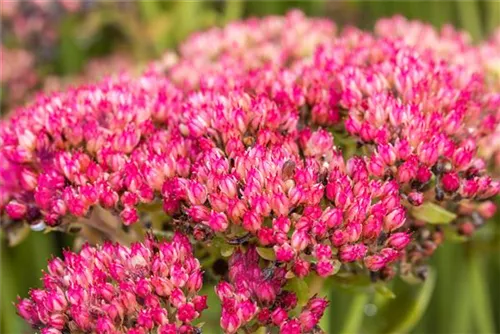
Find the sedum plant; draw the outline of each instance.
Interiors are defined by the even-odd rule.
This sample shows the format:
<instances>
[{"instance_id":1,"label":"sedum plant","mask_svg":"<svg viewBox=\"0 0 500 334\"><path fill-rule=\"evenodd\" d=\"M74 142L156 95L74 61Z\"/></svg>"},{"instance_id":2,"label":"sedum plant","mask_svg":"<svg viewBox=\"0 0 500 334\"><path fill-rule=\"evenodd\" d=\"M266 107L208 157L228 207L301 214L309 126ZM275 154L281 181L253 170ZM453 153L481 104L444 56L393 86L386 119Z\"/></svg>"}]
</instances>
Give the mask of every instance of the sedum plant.
<instances>
[{"instance_id":1,"label":"sedum plant","mask_svg":"<svg viewBox=\"0 0 500 334\"><path fill-rule=\"evenodd\" d=\"M88 243L77 253L66 251L63 259L51 259L42 287L17 303L18 314L41 333L200 333L207 299L200 291L203 284L212 286L221 304L220 329L226 333L323 333L319 323L329 303L320 286L338 276L351 285L361 276L379 285L398 276L413 281L427 278L427 260L446 237L468 237L496 212L492 199L500 188L495 176L500 145L498 141L500 109L499 78L500 42L496 39L473 46L466 34L445 26L440 33L428 26L399 17L378 21L373 34L349 26L340 31L328 20L307 18L295 10L285 16L246 20L192 35L180 48L178 54L170 52L137 77L124 74L91 84L37 97L31 104L19 108L0 124L0 211L5 219L1 225L7 235L28 225L34 230L75 232ZM215 275L211 269L215 263L228 267Z\"/></svg>"}]
</instances>

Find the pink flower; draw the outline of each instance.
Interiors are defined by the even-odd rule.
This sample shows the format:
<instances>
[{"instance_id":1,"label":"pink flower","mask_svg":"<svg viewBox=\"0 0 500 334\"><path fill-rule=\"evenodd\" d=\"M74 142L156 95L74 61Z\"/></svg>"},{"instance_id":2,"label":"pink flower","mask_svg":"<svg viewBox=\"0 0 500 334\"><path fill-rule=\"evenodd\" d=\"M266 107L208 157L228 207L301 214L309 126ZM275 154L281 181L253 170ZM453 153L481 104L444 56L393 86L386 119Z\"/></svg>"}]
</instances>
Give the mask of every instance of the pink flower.
<instances>
[{"instance_id":1,"label":"pink flower","mask_svg":"<svg viewBox=\"0 0 500 334\"><path fill-rule=\"evenodd\" d=\"M191 262L197 263L192 254L189 240L178 233L171 242L157 242L148 238L144 244L134 244L129 248L109 243L97 248L86 245L79 254L66 251L64 261L57 258L49 262L49 272L44 275L44 288L30 291L30 298L20 300L17 306L19 315L34 327L47 329L56 328L61 330L71 322L79 331L96 331L100 332L120 330L125 331L136 321L140 326L152 330L168 323L167 310L159 302L169 303L168 310L176 314L178 320L185 326L190 326L191 321L197 318L206 305L196 294L202 286L192 287L189 299L184 298L180 305L174 307L173 287L182 294L182 286L176 287L177 282L173 277L174 270L168 270L163 273L154 270L152 266L157 260L165 262L165 256L161 249L167 247L174 248L180 255L172 267L182 268L192 275L202 274L198 266L187 266ZM91 317L88 312L94 308L106 310L99 318ZM125 270L117 276L115 267L121 267ZM141 298L144 302L138 303L137 298Z\"/></svg>"}]
</instances>

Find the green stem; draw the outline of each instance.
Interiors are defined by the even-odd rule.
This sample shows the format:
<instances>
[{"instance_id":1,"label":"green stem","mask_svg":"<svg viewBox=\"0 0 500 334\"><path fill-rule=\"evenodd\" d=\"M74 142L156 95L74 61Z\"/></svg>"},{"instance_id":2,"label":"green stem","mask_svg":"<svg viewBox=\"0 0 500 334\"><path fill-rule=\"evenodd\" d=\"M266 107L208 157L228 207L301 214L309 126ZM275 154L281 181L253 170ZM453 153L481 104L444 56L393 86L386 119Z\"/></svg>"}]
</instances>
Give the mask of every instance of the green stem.
<instances>
[{"instance_id":1,"label":"green stem","mask_svg":"<svg viewBox=\"0 0 500 334\"><path fill-rule=\"evenodd\" d=\"M231 1L226 1L226 4L224 12L224 20L226 23L240 18L242 16L244 8L244 2L240 0L233 0Z\"/></svg>"},{"instance_id":2,"label":"green stem","mask_svg":"<svg viewBox=\"0 0 500 334\"><path fill-rule=\"evenodd\" d=\"M340 333L343 334L354 334L359 333L363 322L364 316L364 307L368 301L368 294L366 293L358 292L354 297L349 307L346 320Z\"/></svg>"},{"instance_id":3,"label":"green stem","mask_svg":"<svg viewBox=\"0 0 500 334\"><path fill-rule=\"evenodd\" d=\"M486 1L485 3L487 10L487 33L490 34L499 26L500 26L500 1L496 0L489 0L491 1Z\"/></svg>"},{"instance_id":4,"label":"green stem","mask_svg":"<svg viewBox=\"0 0 500 334\"><path fill-rule=\"evenodd\" d=\"M461 277L455 283L455 292L452 298L451 309L451 317L449 318L450 324L450 333L469 333L471 328L471 303L470 276L467 272L469 268L464 264L459 272L457 272L457 277ZM462 258L467 259L470 254L461 255ZM466 250L467 252L469 244L465 245ZM467 263L466 259L463 263Z\"/></svg>"},{"instance_id":5,"label":"green stem","mask_svg":"<svg viewBox=\"0 0 500 334\"><path fill-rule=\"evenodd\" d=\"M16 269L11 260L5 253L5 249L1 249L1 269L4 274L1 278L0 291L1 298L0 303L1 308L0 315L0 331L6 333L20 333L25 329L21 320L16 314L16 310L12 303L16 302L16 295L20 290L17 283L16 276ZM4 248L1 244L0 247Z\"/></svg>"},{"instance_id":6,"label":"green stem","mask_svg":"<svg viewBox=\"0 0 500 334\"><path fill-rule=\"evenodd\" d=\"M472 309L473 317L475 325L476 333L481 334L488 334L495 333L495 326L489 298L488 288L485 279L485 273L482 269L482 260L474 254L470 259L468 267L470 278L469 277L471 290L470 292L473 306Z\"/></svg>"},{"instance_id":7,"label":"green stem","mask_svg":"<svg viewBox=\"0 0 500 334\"><path fill-rule=\"evenodd\" d=\"M467 30L475 41L480 40L483 34L482 31L481 20L479 10L479 6L477 1L457 1L456 4L458 12L459 19L461 24L463 28Z\"/></svg>"},{"instance_id":8,"label":"green stem","mask_svg":"<svg viewBox=\"0 0 500 334\"><path fill-rule=\"evenodd\" d=\"M429 3L429 19L433 25L439 28L444 24L449 24L453 23L453 8L454 4L450 2L446 1L436 0L431 0Z\"/></svg>"},{"instance_id":9,"label":"green stem","mask_svg":"<svg viewBox=\"0 0 500 334\"><path fill-rule=\"evenodd\" d=\"M437 277L436 288L431 305L434 309L428 313L432 320L430 329L438 333L451 333L451 321L446 321L446 319L450 319L454 316L451 312L449 297L455 295L457 290L455 286L458 282L452 278L458 276L460 269L459 265L464 262L452 261L457 255L457 245L449 242L443 245L436 253L435 257L438 270Z\"/></svg>"}]
</instances>

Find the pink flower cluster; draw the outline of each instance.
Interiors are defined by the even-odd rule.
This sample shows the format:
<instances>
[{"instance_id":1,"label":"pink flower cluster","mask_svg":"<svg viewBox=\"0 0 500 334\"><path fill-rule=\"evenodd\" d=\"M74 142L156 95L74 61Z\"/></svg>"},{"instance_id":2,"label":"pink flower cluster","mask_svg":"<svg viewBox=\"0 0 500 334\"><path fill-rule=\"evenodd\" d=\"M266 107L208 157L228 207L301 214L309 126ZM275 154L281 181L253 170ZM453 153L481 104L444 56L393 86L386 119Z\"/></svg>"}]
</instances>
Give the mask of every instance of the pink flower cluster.
<instances>
[{"instance_id":1,"label":"pink flower cluster","mask_svg":"<svg viewBox=\"0 0 500 334\"><path fill-rule=\"evenodd\" d=\"M259 256L253 246L244 253L240 251L235 252L230 260L229 282L221 282L215 287L216 292L222 303L222 313L220 324L225 333L234 334L241 328L249 330L263 326L269 329L278 327L280 334L292 334L311 333L315 330L328 304L326 300L313 296L303 308L297 317L293 317L288 313L297 306L297 297L295 293L284 289L286 282L286 270L282 267L271 266L262 270L259 264Z\"/></svg>"},{"instance_id":2,"label":"pink flower cluster","mask_svg":"<svg viewBox=\"0 0 500 334\"><path fill-rule=\"evenodd\" d=\"M155 196L155 191L160 191L164 180L175 175L187 175L191 153L190 140L182 138L178 129L169 125L175 122L174 111L179 110L182 94L164 78L147 74L140 78L134 79L127 77L104 81L97 85L90 85L47 96L41 96L30 106L18 109L10 119L2 121L0 128L0 209L5 210L12 219L37 223L41 217L47 225L59 225L63 217L70 215L81 217L87 215L94 205L117 211L126 225L137 222L138 216L135 208L138 203L151 202Z\"/></svg>"},{"instance_id":3,"label":"pink flower cluster","mask_svg":"<svg viewBox=\"0 0 500 334\"><path fill-rule=\"evenodd\" d=\"M166 74L153 70L136 79L123 77L39 98L33 105L20 109L0 127L0 207L13 219L36 223L41 217L49 225L60 224L65 216L85 217L96 204L118 213L126 226L139 220L137 205L161 198L165 212L175 217L186 215L195 227L201 224L226 235L236 227L255 236L263 246L274 247L279 261L291 263L304 276L312 268L323 277L333 273L335 259L345 262L363 260L370 270L378 270L395 261L410 240L405 221L413 222L410 208L435 199L446 207L459 199L483 200L498 193L499 183L485 174L486 162L477 156L477 141L497 123L491 112L499 107L493 103L482 78L483 74L439 59L429 52L422 52L398 38L380 37L351 28L336 36L334 24L323 20L309 20L293 11L284 18L254 19L196 35L181 47L181 58L166 69ZM327 127L335 133L357 140L366 150L364 156L344 159ZM309 265L302 264L301 255L311 253L316 258ZM304 35L315 37L305 42Z\"/></svg>"},{"instance_id":4,"label":"pink flower cluster","mask_svg":"<svg viewBox=\"0 0 500 334\"><path fill-rule=\"evenodd\" d=\"M85 245L78 255L66 250L63 260L56 258L49 262L48 271L43 277L44 289L30 290L30 298L20 300L17 306L19 315L44 334L56 334L69 332L118 333L140 334L154 332L166 334L189 333L196 333L196 328L192 324L206 307L206 297L197 294L202 285L202 273L198 260L194 258L189 240L181 234L176 234L171 242L157 242L149 238L143 243L134 244L129 248L122 245L107 243L97 248Z\"/></svg>"},{"instance_id":5,"label":"pink flower cluster","mask_svg":"<svg viewBox=\"0 0 500 334\"><path fill-rule=\"evenodd\" d=\"M460 233L470 235L481 219L491 217L496 207L487 199L498 194L500 184L486 172L493 154L484 154L487 138L494 138L500 123L500 96L488 79L490 66L474 66L446 55L474 47L461 37L441 37L430 34L429 41L454 40L445 51L416 43L417 28L395 19L378 23L376 35L350 27L337 34L333 22L307 18L295 11L286 16L252 19L197 34L182 45L178 59L168 56L137 79L124 76L38 98L33 104L19 109L0 125L0 210L16 222L64 224L66 216L87 217L94 206L100 206L120 216L125 226L138 222L140 204L161 203L165 212L200 242L214 235L233 244L240 239L264 247L276 257L276 263L264 270L259 266L259 257L252 245L245 253L239 247L231 261L229 283L219 283L217 291L223 305L222 328L230 334L258 323L278 327L282 333L307 333L313 331L327 304L322 299L312 298L296 319L287 314L295 296L283 289L289 276L301 279L313 271L323 278L334 274L340 265L355 262L381 278L391 278L396 270L420 265L442 240L442 232L416 213L416 207L431 203L459 214L453 225ZM186 325L202 310L185 302L174 306ZM50 320L40 311L29 313L40 302L36 301L22 308L34 324ZM411 34L388 34L390 24ZM180 311L179 305L197 312ZM485 60L478 55L476 65Z\"/></svg>"},{"instance_id":6,"label":"pink flower cluster","mask_svg":"<svg viewBox=\"0 0 500 334\"><path fill-rule=\"evenodd\" d=\"M493 166L496 170L500 164L500 131L498 127L500 115L498 91L500 87L500 30L498 29L494 32L489 40L482 42L477 45L473 44L469 35L463 31L458 31L448 24L439 31L435 30L431 25L416 21L410 21L398 15L392 18L379 20L375 27L375 33L386 38L400 38L404 43L416 48L421 52L430 54L437 59L444 60L447 64L461 71L472 74L482 73L483 96L478 96L484 116L483 122L476 128L481 131L476 139L479 155L493 162Z\"/></svg>"}]
</instances>

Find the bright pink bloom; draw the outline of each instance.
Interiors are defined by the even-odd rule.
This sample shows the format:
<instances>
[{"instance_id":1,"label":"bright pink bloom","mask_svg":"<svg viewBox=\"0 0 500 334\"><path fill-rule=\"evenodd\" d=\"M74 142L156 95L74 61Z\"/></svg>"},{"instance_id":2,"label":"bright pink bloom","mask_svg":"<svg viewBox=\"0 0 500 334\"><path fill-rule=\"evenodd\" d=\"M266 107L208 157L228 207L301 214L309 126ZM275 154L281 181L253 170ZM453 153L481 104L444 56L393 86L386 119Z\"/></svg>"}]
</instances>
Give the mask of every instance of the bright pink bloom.
<instances>
[{"instance_id":1,"label":"bright pink bloom","mask_svg":"<svg viewBox=\"0 0 500 334\"><path fill-rule=\"evenodd\" d=\"M168 323L167 309L162 307L160 302L169 303L168 312L176 312L176 317L182 324L172 325L193 327L189 323L197 318L206 306L206 300L202 297L194 295L201 289L201 284L191 287L188 282L190 298L184 297L179 305L174 306L173 288L182 293L182 286L176 287L176 280L172 275L181 268L188 274L197 276L202 274L198 263L193 257L190 242L184 235L176 234L171 242L157 242L148 238L144 244L134 244L129 248L109 243L96 248L85 245L80 253L65 252L64 262L57 258L49 262L49 272L44 275L44 289L30 291L30 298L20 300L17 306L19 315L36 328L57 328L61 330L71 323L80 331L126 331L133 328L128 326L136 321L142 327L152 330ZM158 260L173 268L162 273L153 268ZM106 311L98 318L92 317L89 313L94 307ZM168 247L175 251L168 258L164 252ZM124 268L120 275L115 268ZM141 298L144 302L138 303L136 298Z\"/></svg>"}]
</instances>

